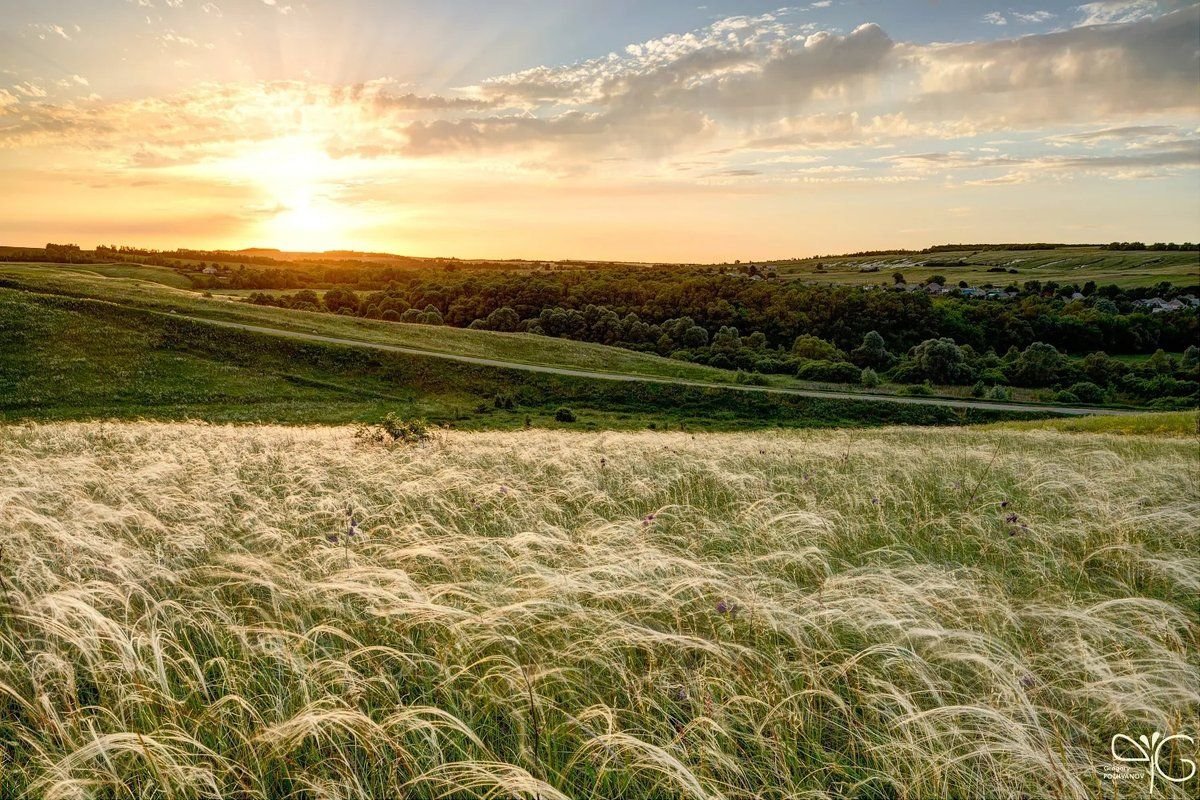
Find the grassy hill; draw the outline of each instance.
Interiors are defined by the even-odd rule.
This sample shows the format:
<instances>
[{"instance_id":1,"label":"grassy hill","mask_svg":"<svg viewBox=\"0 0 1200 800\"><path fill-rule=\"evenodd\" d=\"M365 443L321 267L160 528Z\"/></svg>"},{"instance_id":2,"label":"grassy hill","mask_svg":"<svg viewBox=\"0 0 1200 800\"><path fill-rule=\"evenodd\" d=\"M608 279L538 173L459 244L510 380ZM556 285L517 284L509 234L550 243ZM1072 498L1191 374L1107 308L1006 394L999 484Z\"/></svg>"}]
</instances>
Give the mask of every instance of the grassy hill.
<instances>
[{"instance_id":1,"label":"grassy hill","mask_svg":"<svg viewBox=\"0 0 1200 800\"><path fill-rule=\"evenodd\" d=\"M638 428L654 425L658 427L727 428L853 424L953 424L1022 414L750 393L736 390L601 380L468 364L427 356L296 340L216 326L154 310L174 295L159 287L134 285L135 306L0 287L0 419L81 419L114 418L197 419L212 421L337 423L380 419L387 411L467 428L556 426L555 411L564 405L576 411L579 427ZM273 325L299 327L297 320L311 315L313 324L366 331L360 338L385 335L374 328L394 327L404 336L445 333L444 329L377 323L373 326L339 317L281 312L265 315ZM278 310L217 303L230 319L241 313ZM176 307L189 311L206 303L181 292ZM471 333L470 342L509 341L500 335ZM579 344L582 350L607 349Z\"/></svg>"},{"instance_id":2,"label":"grassy hill","mask_svg":"<svg viewBox=\"0 0 1200 800\"><path fill-rule=\"evenodd\" d=\"M51 265L0 265L0 286L61 295L98 299L142 309L183 314L398 346L412 347L428 351L576 369L662 377L673 377L712 382L732 382L733 375L727 371L612 347L528 334L506 334L439 326L400 324L320 313L256 306L226 299L207 298L195 292L169 288L162 280L147 281L126 277L103 277L90 267L80 268Z\"/></svg>"},{"instance_id":3,"label":"grassy hill","mask_svg":"<svg viewBox=\"0 0 1200 800\"><path fill-rule=\"evenodd\" d=\"M899 271L911 282L923 281L935 274L944 275L951 286L962 280L975 287L990 283L1000 287L1032 280L1082 285L1090 280L1100 285L1115 284L1124 288L1151 286L1163 281L1183 286L1200 284L1200 252L1110 251L1092 247L1069 247L1049 250L968 250L892 256L845 256L777 262L778 272L782 278L822 283L873 284L892 283L891 273Z\"/></svg>"},{"instance_id":4,"label":"grassy hill","mask_svg":"<svg viewBox=\"0 0 1200 800\"><path fill-rule=\"evenodd\" d=\"M1112 797L1110 736L1188 731L1200 715L1200 542L1195 440L986 429L712 434L448 433L426 446L394 450L356 440L350 429L94 424L0 425L0 797L483 797L759 798ZM1196 786L1157 782L1156 797L1192 798ZM1149 787L1122 782L1120 796L1143 796Z\"/></svg>"}]
</instances>

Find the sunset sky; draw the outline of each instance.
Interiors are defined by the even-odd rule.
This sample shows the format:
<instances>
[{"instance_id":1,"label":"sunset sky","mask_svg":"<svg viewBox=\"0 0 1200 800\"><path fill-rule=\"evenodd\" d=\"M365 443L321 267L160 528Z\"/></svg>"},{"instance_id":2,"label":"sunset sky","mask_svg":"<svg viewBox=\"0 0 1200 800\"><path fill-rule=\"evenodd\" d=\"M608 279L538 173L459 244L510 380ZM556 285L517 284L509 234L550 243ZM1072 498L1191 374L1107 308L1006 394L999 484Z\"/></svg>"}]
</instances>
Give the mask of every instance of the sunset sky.
<instances>
[{"instance_id":1,"label":"sunset sky","mask_svg":"<svg viewBox=\"0 0 1200 800\"><path fill-rule=\"evenodd\" d=\"M0 244L41 245L48 241L227 248L364 249L423 255L695 261L746 260L963 241L1195 241L1200 235L1200 4L1162 0L963 2L956 0L827 0L780 7L778 1L490 0L0 0Z\"/></svg>"}]
</instances>

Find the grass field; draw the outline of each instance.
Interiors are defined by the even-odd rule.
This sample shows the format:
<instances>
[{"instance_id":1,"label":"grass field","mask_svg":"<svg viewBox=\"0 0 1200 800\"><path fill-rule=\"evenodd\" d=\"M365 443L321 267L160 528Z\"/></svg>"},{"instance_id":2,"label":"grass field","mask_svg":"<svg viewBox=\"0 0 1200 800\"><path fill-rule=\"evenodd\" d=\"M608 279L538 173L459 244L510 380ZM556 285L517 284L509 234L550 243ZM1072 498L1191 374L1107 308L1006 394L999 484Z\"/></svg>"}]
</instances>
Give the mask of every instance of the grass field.
<instances>
[{"instance_id":1,"label":"grass field","mask_svg":"<svg viewBox=\"0 0 1200 800\"><path fill-rule=\"evenodd\" d=\"M1110 417L1093 416L1070 419L1030 421L1013 421L996 423L996 427L1014 430L1049 430L1103 434L1130 435L1145 435L1190 438L1194 439L1200 435L1200 412L1194 411L1146 413Z\"/></svg>"},{"instance_id":2,"label":"grass field","mask_svg":"<svg viewBox=\"0 0 1200 800\"><path fill-rule=\"evenodd\" d=\"M1125 288L1151 286L1163 281L1185 286L1200 285L1200 252L1109 251L1093 248L1072 247L1052 250L1020 251L961 251L916 255L818 258L777 263L777 270L782 278L820 283L892 284L892 272L900 271L912 283L923 281L936 274L945 276L950 286L964 280L975 288L990 283L1000 287L1035 280L1081 285L1092 279L1099 285L1114 284ZM999 267L1018 270L1016 274L987 271ZM864 272L867 267L877 271Z\"/></svg>"},{"instance_id":3,"label":"grass field","mask_svg":"<svg viewBox=\"0 0 1200 800\"><path fill-rule=\"evenodd\" d=\"M428 445L399 450L361 443L346 429L95 423L0 426L0 797L656 798L1113 798L1103 774L1114 733L1192 732L1200 714L1200 476L1195 439L986 429L740 434L447 433ZM1195 787L1158 781L1155 797L1193 798ZM1119 797L1146 797L1145 785L1123 783Z\"/></svg>"}]
</instances>

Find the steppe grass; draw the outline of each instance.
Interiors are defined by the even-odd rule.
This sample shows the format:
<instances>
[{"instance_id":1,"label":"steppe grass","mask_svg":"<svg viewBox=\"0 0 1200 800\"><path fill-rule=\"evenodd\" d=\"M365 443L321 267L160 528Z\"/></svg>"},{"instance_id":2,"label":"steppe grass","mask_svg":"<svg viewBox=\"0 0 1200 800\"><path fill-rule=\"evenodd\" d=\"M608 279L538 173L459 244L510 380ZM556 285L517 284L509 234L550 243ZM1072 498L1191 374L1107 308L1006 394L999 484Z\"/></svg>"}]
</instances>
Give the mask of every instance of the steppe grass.
<instances>
[{"instance_id":1,"label":"steppe grass","mask_svg":"<svg viewBox=\"0 0 1200 800\"><path fill-rule=\"evenodd\" d=\"M1160 412L1105 416L1087 416L1065 419L1030 421L1010 421L995 423L995 427L1016 430L1048 430L1119 435L1144 435L1189 438L1200 444L1200 411Z\"/></svg>"},{"instance_id":2,"label":"steppe grass","mask_svg":"<svg viewBox=\"0 0 1200 800\"><path fill-rule=\"evenodd\" d=\"M197 424L71 423L0 428L0 798L465 798L1087 798L1111 796L1109 741L1114 734L1192 733L1200 716L1200 549L1197 452L1193 441L1038 431L905 429L719 434L442 433L425 445L393 448L362 442L347 428L220 427ZM1196 789L1159 780L1155 796L1184 798ZM1147 787L1122 783L1120 797L1143 796Z\"/></svg>"}]
</instances>

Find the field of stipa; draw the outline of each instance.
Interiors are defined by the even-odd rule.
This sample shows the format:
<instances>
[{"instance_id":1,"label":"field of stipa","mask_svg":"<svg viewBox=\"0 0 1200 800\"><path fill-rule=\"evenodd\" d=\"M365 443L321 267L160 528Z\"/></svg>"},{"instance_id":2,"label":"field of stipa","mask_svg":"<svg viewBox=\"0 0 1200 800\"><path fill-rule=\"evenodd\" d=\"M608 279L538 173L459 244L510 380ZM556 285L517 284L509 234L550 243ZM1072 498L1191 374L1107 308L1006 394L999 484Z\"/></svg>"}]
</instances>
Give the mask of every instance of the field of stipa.
<instances>
[{"instance_id":1,"label":"field of stipa","mask_svg":"<svg viewBox=\"0 0 1200 800\"><path fill-rule=\"evenodd\" d=\"M745 434L442 433L423 444L392 448L355 438L349 429L130 424L12 425L0 434L0 797L335 798L765 798L1098 797L1110 795L1111 736L1182 732L1200 716L1200 498L1195 440L997 429ZM1195 788L1159 779L1155 796L1184 798Z\"/></svg>"}]
</instances>

